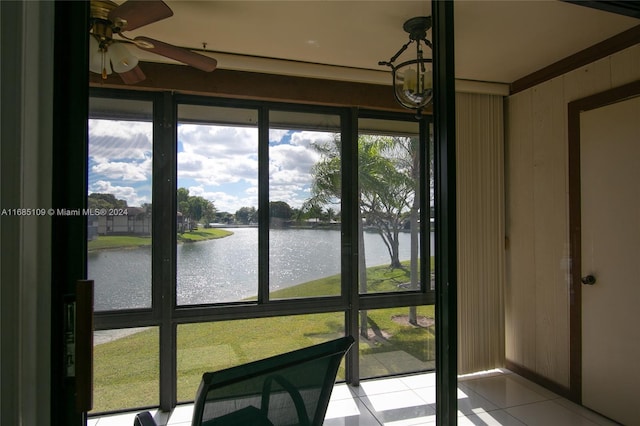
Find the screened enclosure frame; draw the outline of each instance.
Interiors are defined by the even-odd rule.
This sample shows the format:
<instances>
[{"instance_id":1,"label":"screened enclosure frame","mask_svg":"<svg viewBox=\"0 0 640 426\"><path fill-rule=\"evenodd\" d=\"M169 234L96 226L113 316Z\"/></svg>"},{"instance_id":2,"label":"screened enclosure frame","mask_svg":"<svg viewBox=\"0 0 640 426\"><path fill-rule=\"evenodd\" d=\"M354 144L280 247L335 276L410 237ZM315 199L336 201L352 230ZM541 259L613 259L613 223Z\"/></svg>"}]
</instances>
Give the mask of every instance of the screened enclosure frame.
<instances>
[{"instance_id":1,"label":"screened enclosure frame","mask_svg":"<svg viewBox=\"0 0 640 426\"><path fill-rule=\"evenodd\" d=\"M387 120L416 121L412 115L345 108L226 99L198 96L93 88L89 97L118 100L143 100L153 103L153 120L152 259L152 301L149 309L127 309L95 312L95 330L155 326L159 327L159 354L160 408L167 411L177 404L177 326L181 324L319 313L343 312L346 335L358 336L358 311L395 307L429 305L435 303L435 293L430 287L430 266L424 261L430 258L430 226L420 226L420 289L386 293L359 294L357 285L358 275L358 220L357 167L349 167L357 162L358 118ZM176 249L177 129L179 105L192 105L228 108L254 109L258 115L259 209L259 278L258 299L254 301L199 305L178 305L176 293ZM269 300L268 250L269 226L268 207L269 178L268 169L269 115L270 111L334 115L340 118L341 157L342 161L341 295L333 296ZM430 164L429 151L426 147L429 138L430 120L428 116L419 123L421 168L420 190L421 194L420 222L430 224L429 177L424 172L424 165ZM346 381L355 384L359 383L358 351L352 351L346 360ZM118 111L112 113L103 112L89 117L117 119ZM121 118L132 119L124 113Z\"/></svg>"}]
</instances>

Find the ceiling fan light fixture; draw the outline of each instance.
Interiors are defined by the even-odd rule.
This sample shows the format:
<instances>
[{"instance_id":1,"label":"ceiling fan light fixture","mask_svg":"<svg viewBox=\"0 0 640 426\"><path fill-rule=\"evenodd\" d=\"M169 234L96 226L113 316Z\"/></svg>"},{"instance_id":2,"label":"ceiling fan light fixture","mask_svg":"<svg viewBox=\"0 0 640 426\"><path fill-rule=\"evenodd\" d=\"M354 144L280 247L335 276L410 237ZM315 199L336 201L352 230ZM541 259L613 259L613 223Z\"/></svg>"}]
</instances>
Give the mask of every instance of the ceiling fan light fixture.
<instances>
[{"instance_id":1,"label":"ceiling fan light fixture","mask_svg":"<svg viewBox=\"0 0 640 426\"><path fill-rule=\"evenodd\" d=\"M111 0L91 0L89 22L90 44L89 65L90 71L101 75L103 79L114 72L118 73L126 84L134 84L145 79L144 74L138 65L138 57L132 54L128 48L134 46L177 61L197 69L210 72L217 68L217 62L214 58L191 51L189 48L176 46L146 37L129 38L123 32L130 31L167 18L173 16L173 11L161 0L146 1L134 0L128 0L115 2ZM120 37L128 42L114 39L114 35Z\"/></svg>"},{"instance_id":2,"label":"ceiling fan light fixture","mask_svg":"<svg viewBox=\"0 0 640 426\"><path fill-rule=\"evenodd\" d=\"M138 65L138 58L131 53L124 43L112 43L109 47L109 54L111 62L113 69L116 73L124 73L130 71Z\"/></svg>"},{"instance_id":3,"label":"ceiling fan light fixture","mask_svg":"<svg viewBox=\"0 0 640 426\"><path fill-rule=\"evenodd\" d=\"M90 71L99 74L105 75L109 75L113 72L111 67L109 55L108 51L104 48L101 48L99 43L92 35L89 41L89 67Z\"/></svg>"}]
</instances>

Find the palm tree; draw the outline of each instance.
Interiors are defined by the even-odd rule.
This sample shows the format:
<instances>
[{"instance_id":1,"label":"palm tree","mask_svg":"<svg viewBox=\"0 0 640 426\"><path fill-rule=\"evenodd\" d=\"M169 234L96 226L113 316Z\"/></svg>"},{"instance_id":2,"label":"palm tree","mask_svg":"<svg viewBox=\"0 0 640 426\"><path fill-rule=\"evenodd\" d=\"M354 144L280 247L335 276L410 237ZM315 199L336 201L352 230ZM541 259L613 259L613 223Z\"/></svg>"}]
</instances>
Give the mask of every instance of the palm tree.
<instances>
[{"instance_id":1,"label":"palm tree","mask_svg":"<svg viewBox=\"0 0 640 426\"><path fill-rule=\"evenodd\" d=\"M416 197L420 171L415 162L419 160L417 139L399 138L374 135L360 136L358 143L358 197L360 201L359 216L359 292L367 293L367 284L363 221L377 230L389 252L391 269L402 267L399 258L399 234L407 217L412 217L412 284L417 289L417 208L420 199ZM320 205L336 203L341 197L341 164L340 155L341 141L336 138L333 143L315 147L324 158L315 165L312 171L314 178L312 189L312 197L307 203ZM367 336L367 320L366 311L362 311L360 324L362 336Z\"/></svg>"},{"instance_id":2,"label":"palm tree","mask_svg":"<svg viewBox=\"0 0 640 426\"><path fill-rule=\"evenodd\" d=\"M336 211L332 208L327 208L326 213L328 222L332 222L333 218L334 219Z\"/></svg>"}]
</instances>

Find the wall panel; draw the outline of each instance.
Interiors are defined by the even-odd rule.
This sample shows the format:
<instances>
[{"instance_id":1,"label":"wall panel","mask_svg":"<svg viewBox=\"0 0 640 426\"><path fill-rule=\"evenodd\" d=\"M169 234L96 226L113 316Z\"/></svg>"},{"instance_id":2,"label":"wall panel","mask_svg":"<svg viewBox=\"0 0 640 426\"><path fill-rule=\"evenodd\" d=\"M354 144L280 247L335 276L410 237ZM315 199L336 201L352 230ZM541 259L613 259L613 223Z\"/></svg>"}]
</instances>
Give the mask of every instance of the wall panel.
<instances>
[{"instance_id":1,"label":"wall panel","mask_svg":"<svg viewBox=\"0 0 640 426\"><path fill-rule=\"evenodd\" d=\"M640 79L640 47L634 46L509 97L506 103L506 209L507 215L506 232L509 243L506 258L506 361L532 373L544 381L566 389L569 385L569 302L570 270L568 220L568 183L567 106L568 102Z\"/></svg>"},{"instance_id":2,"label":"wall panel","mask_svg":"<svg viewBox=\"0 0 640 426\"><path fill-rule=\"evenodd\" d=\"M563 142L566 128L564 116L565 107L562 97L557 95L563 93L562 81L558 78L539 85L532 89L533 156L533 215L535 234L534 240L536 304L535 331L532 335L536 341L536 371L544 375L558 378L561 384L568 386L569 376L566 368L569 354L568 315L568 285L566 269L563 265L565 246L564 242L568 240L568 175L565 165L567 161L567 146ZM548 220L554 216L558 220Z\"/></svg>"},{"instance_id":3,"label":"wall panel","mask_svg":"<svg viewBox=\"0 0 640 426\"><path fill-rule=\"evenodd\" d=\"M606 90L611 88L611 57L607 57L575 70L560 77L563 81L564 92L563 96L566 103L593 94Z\"/></svg>"},{"instance_id":4,"label":"wall panel","mask_svg":"<svg viewBox=\"0 0 640 426\"><path fill-rule=\"evenodd\" d=\"M617 87L637 80L640 75L640 45L635 46L615 54L611 56L611 83L612 87Z\"/></svg>"},{"instance_id":5,"label":"wall panel","mask_svg":"<svg viewBox=\"0 0 640 426\"><path fill-rule=\"evenodd\" d=\"M524 91L509 98L507 102L506 121L506 158L505 162L506 186L506 277L506 304L505 308L506 346L506 358L522 365L535 365L535 341L533 332L535 331L536 289L535 283L532 279L535 275L535 256L534 245L529 243L534 239L535 232L534 223L534 201L533 144L533 123L529 118L532 114L532 91ZM512 256L513 252L519 255Z\"/></svg>"}]
</instances>

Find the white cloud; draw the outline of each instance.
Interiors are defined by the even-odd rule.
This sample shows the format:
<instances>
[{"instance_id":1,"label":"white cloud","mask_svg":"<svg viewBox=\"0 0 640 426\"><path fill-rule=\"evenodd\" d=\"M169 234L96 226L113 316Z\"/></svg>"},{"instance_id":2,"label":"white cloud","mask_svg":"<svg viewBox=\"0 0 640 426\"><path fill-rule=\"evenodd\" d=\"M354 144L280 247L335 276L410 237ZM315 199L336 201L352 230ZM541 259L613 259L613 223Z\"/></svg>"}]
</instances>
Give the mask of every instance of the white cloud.
<instances>
[{"instance_id":1,"label":"white cloud","mask_svg":"<svg viewBox=\"0 0 640 426\"><path fill-rule=\"evenodd\" d=\"M252 184L257 184L258 162L258 133L257 128L247 127L232 127L208 125L181 124L178 129L178 137L181 150L178 154L178 179L194 179L200 184L210 187L220 187L224 185L243 181Z\"/></svg>"},{"instance_id":2,"label":"white cloud","mask_svg":"<svg viewBox=\"0 0 640 426\"><path fill-rule=\"evenodd\" d=\"M133 207L143 205L141 204L151 202L150 197L146 196L140 196L135 188L128 186L114 186L111 182L100 180L91 185L89 188L89 193L104 193L113 194L118 199L123 199L127 201L127 205Z\"/></svg>"},{"instance_id":3,"label":"white cloud","mask_svg":"<svg viewBox=\"0 0 640 426\"><path fill-rule=\"evenodd\" d=\"M120 161L108 162L104 162L96 164L91 168L91 173L99 174L109 179L129 181L146 181L151 177L152 171L152 162L151 158L147 158L146 160L140 163L134 162L126 162Z\"/></svg>"},{"instance_id":4,"label":"white cloud","mask_svg":"<svg viewBox=\"0 0 640 426\"><path fill-rule=\"evenodd\" d=\"M312 144L322 142L326 142L331 141L335 138L335 134L326 132L308 131L301 131L297 132L293 132L291 136L291 144L297 146L301 146L306 148L310 148Z\"/></svg>"},{"instance_id":5,"label":"white cloud","mask_svg":"<svg viewBox=\"0 0 640 426\"><path fill-rule=\"evenodd\" d=\"M207 158L201 155L188 152L179 152L178 155L178 176L188 176L197 175L201 173L205 170L205 167L209 161Z\"/></svg>"},{"instance_id":6,"label":"white cloud","mask_svg":"<svg viewBox=\"0 0 640 426\"><path fill-rule=\"evenodd\" d=\"M300 208L309 197L309 191L300 192L299 188L295 186L278 186L270 189L270 197L271 201L285 201L289 205L294 208Z\"/></svg>"},{"instance_id":7,"label":"white cloud","mask_svg":"<svg viewBox=\"0 0 640 426\"><path fill-rule=\"evenodd\" d=\"M258 166L258 134L256 128L193 125L184 123L178 130L181 150L178 154L178 176L186 185L191 179L195 187L202 188L198 194L215 194L214 203L218 209L232 212L243 206L256 206ZM320 155L312 146L316 144L331 143L335 137L333 133L309 131L299 131L271 129L269 133L269 177L270 199L284 201L295 207L300 207L309 196L309 189L312 182L312 166L320 160Z\"/></svg>"},{"instance_id":8,"label":"white cloud","mask_svg":"<svg viewBox=\"0 0 640 426\"><path fill-rule=\"evenodd\" d=\"M89 122L89 156L97 162L102 162L118 160L143 160L151 156L152 148L152 124L147 122L103 120L90 119Z\"/></svg>"},{"instance_id":9,"label":"white cloud","mask_svg":"<svg viewBox=\"0 0 640 426\"><path fill-rule=\"evenodd\" d=\"M281 143L283 138L290 133L290 130L273 129L269 129L269 141L272 142L277 143Z\"/></svg>"},{"instance_id":10,"label":"white cloud","mask_svg":"<svg viewBox=\"0 0 640 426\"><path fill-rule=\"evenodd\" d=\"M218 211L225 211L230 213L234 213L242 207L257 207L258 202L257 197L257 193L252 191L248 191L244 193L235 194L230 194L225 192L213 191L208 191L201 185L199 186L189 186L188 189L191 196L200 196L213 202Z\"/></svg>"},{"instance_id":11,"label":"white cloud","mask_svg":"<svg viewBox=\"0 0 640 426\"><path fill-rule=\"evenodd\" d=\"M178 128L178 186L187 187L192 195L199 195L214 202L217 210L233 212L244 206L257 206L258 164L258 129L254 127L237 127L191 124L180 124ZM105 120L90 120L90 161L92 177L90 181L99 180L92 185L92 191L109 192L128 201L129 206L151 201L136 193L135 185L127 185L128 182L151 182L152 123ZM293 207L300 207L308 197L312 180L311 169L321 158L313 146L317 144L332 143L335 137L333 133L324 132L271 129L269 133L269 183L271 200L285 201Z\"/></svg>"},{"instance_id":12,"label":"white cloud","mask_svg":"<svg viewBox=\"0 0 640 426\"><path fill-rule=\"evenodd\" d=\"M320 160L320 155L315 151L301 146L285 145L284 144L270 147L269 155L270 169L274 168L279 169L295 170L300 173L309 174L314 164Z\"/></svg>"},{"instance_id":13,"label":"white cloud","mask_svg":"<svg viewBox=\"0 0 640 426\"><path fill-rule=\"evenodd\" d=\"M293 207L299 208L310 195L310 187L314 178L311 173L313 165L320 160L319 154L314 150L300 146L287 145L283 145L272 146L270 150L269 185L270 189L269 196L272 201L284 201Z\"/></svg>"},{"instance_id":14,"label":"white cloud","mask_svg":"<svg viewBox=\"0 0 640 426\"><path fill-rule=\"evenodd\" d=\"M257 158L258 142L258 132L257 128L249 127L242 127L210 126L190 124L181 124L178 128L178 139L183 151L189 153L195 153L208 158L226 159L239 157L253 157Z\"/></svg>"},{"instance_id":15,"label":"white cloud","mask_svg":"<svg viewBox=\"0 0 640 426\"><path fill-rule=\"evenodd\" d=\"M199 154L186 152L180 152L178 155L178 179L192 178L196 180L200 183L211 186L219 186L231 183L236 183L242 181L252 183L256 183L258 174L258 164L257 160L240 156L226 159L216 158L208 158Z\"/></svg>"}]
</instances>

